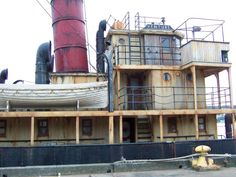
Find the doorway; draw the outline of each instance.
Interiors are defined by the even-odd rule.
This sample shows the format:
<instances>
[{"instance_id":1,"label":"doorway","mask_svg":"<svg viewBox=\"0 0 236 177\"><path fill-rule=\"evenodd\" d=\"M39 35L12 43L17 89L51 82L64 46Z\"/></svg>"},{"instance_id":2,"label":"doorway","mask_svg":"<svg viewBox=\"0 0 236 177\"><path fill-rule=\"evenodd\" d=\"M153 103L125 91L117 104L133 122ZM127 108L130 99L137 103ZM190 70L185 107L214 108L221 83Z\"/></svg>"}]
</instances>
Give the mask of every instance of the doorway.
<instances>
[{"instance_id":1,"label":"doorway","mask_svg":"<svg viewBox=\"0 0 236 177\"><path fill-rule=\"evenodd\" d=\"M123 143L130 143L135 142L135 118L124 118L123 121Z\"/></svg>"}]
</instances>

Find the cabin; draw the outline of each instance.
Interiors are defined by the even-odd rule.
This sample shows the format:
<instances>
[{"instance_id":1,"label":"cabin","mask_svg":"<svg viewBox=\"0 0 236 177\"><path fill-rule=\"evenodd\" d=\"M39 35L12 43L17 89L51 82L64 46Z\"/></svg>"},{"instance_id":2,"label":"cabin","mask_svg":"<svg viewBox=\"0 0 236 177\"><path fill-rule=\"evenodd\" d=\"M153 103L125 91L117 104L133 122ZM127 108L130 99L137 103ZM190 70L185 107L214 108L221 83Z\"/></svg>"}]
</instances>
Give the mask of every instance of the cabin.
<instances>
[{"instance_id":1,"label":"cabin","mask_svg":"<svg viewBox=\"0 0 236 177\"><path fill-rule=\"evenodd\" d=\"M142 16L138 13L134 16L134 28L130 20L130 15L128 12L122 21L114 20L107 31L104 41L110 44L106 48L105 54L112 66L111 84L112 88L109 107L93 108L70 107L64 110L63 106L58 109L53 108L43 109L20 109L11 107L11 102L7 110L3 105L0 114L0 146L43 146L63 144L103 144L149 142L162 142L196 140L210 140L218 138L216 116L220 114L232 114L232 121L235 125L235 113L232 98L233 92L232 87L231 64L228 58L229 42L224 41L223 25L224 21L220 20L196 18L190 18L176 28L166 23L165 18L148 17ZM104 72L96 73L66 72L50 72L50 78L51 84L59 85L64 84L76 84L110 80L105 68ZM206 78L211 76L216 78L216 86L207 87ZM220 77L223 70L227 73L227 78ZM236 137L236 130L233 125L233 137ZM220 79L225 81L226 85L220 85Z\"/></svg>"}]
</instances>

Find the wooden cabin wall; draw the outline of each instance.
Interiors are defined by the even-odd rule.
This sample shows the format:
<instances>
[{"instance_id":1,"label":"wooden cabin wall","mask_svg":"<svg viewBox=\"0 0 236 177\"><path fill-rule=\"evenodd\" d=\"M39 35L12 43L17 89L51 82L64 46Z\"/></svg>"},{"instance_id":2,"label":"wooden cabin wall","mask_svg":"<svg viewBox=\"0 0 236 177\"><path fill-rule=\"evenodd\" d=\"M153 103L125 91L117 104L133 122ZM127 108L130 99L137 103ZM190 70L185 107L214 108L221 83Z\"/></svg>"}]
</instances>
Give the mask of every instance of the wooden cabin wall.
<instances>
[{"instance_id":1,"label":"wooden cabin wall","mask_svg":"<svg viewBox=\"0 0 236 177\"><path fill-rule=\"evenodd\" d=\"M229 45L228 43L218 42L197 41L190 41L190 42L184 45L181 49L182 63L184 64L192 61L205 62L216 62L221 63L222 61L221 51L229 51Z\"/></svg>"},{"instance_id":2,"label":"wooden cabin wall","mask_svg":"<svg viewBox=\"0 0 236 177\"><path fill-rule=\"evenodd\" d=\"M6 120L6 137L0 137L0 146L16 146L18 145L25 146L29 145L30 137L30 130L31 122L30 118L7 118L5 119L0 119L2 120Z\"/></svg>"},{"instance_id":3,"label":"wooden cabin wall","mask_svg":"<svg viewBox=\"0 0 236 177\"><path fill-rule=\"evenodd\" d=\"M173 116L175 115L171 116L164 116L163 119L163 131L164 141L168 141L187 140L195 140L195 133L194 116L192 115L181 115ZM206 115L208 116L203 115L199 115L199 117L206 117L206 125L206 130L204 131L199 131L199 139L204 140L217 138L217 126L216 115ZM152 123L153 129L154 141L160 141L160 131L159 116L155 116L153 119L153 125ZM176 133L172 133L168 131L168 120L173 118L176 117L177 123L177 131Z\"/></svg>"},{"instance_id":4,"label":"wooden cabin wall","mask_svg":"<svg viewBox=\"0 0 236 177\"><path fill-rule=\"evenodd\" d=\"M66 144L70 143L75 145L75 118L71 117L72 118L48 118L50 119L42 118L35 118L35 128L34 137L35 145L47 145ZM80 117L80 144L97 144L108 143L108 117L96 117L86 118ZM7 123L6 132L6 137L0 137L0 146L28 146L30 142L31 124L31 118L12 118L10 119L6 119ZM38 136L38 120L48 120L48 136ZM91 136L83 135L82 128L82 123L83 119L90 119L92 122L92 132Z\"/></svg>"}]
</instances>

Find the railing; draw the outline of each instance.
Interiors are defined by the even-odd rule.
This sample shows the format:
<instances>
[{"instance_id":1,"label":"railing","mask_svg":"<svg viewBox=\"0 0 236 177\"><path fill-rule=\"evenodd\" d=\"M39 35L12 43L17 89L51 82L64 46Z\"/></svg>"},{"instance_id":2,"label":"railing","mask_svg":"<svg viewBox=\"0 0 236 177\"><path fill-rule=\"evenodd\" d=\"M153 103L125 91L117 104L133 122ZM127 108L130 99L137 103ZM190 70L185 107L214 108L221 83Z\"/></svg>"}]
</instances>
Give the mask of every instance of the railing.
<instances>
[{"instance_id":1,"label":"railing","mask_svg":"<svg viewBox=\"0 0 236 177\"><path fill-rule=\"evenodd\" d=\"M127 86L119 90L120 94L119 101L119 106L121 110L158 110L179 109L194 109L194 91L193 87L158 87L136 86ZM230 97L230 93L229 88L222 88L218 91L214 91L218 89L214 87L197 87L197 103L198 109L219 109L223 108L225 109L231 107ZM211 90L211 92L208 91Z\"/></svg>"},{"instance_id":2,"label":"railing","mask_svg":"<svg viewBox=\"0 0 236 177\"><path fill-rule=\"evenodd\" d=\"M151 46L134 46L124 45L120 45L116 47L115 58L115 65L123 64L128 65L136 64L137 65L180 65L181 63L181 55L180 51L178 47L171 47ZM132 49L132 51L130 51L130 46Z\"/></svg>"},{"instance_id":3,"label":"railing","mask_svg":"<svg viewBox=\"0 0 236 177\"><path fill-rule=\"evenodd\" d=\"M211 41L217 41L224 42L224 34L223 25L225 21L223 20L215 19L195 18L188 18L187 20L183 22L180 26L175 29L174 31L178 31L185 34L185 38L182 41L182 45L192 40Z\"/></svg>"},{"instance_id":4,"label":"railing","mask_svg":"<svg viewBox=\"0 0 236 177\"><path fill-rule=\"evenodd\" d=\"M159 25L164 25L165 23L165 18L163 17L154 17L140 16L138 12L135 16L135 30L139 30L144 28L148 25L152 24Z\"/></svg>"},{"instance_id":5,"label":"railing","mask_svg":"<svg viewBox=\"0 0 236 177\"><path fill-rule=\"evenodd\" d=\"M185 141L194 140L196 139L196 135L178 135L174 136L163 136L163 137L167 142L167 140L174 141ZM199 139L206 139L210 140L215 139L215 138L214 134L206 134L202 135L199 135ZM159 139L160 139L160 136L156 137Z\"/></svg>"}]
</instances>

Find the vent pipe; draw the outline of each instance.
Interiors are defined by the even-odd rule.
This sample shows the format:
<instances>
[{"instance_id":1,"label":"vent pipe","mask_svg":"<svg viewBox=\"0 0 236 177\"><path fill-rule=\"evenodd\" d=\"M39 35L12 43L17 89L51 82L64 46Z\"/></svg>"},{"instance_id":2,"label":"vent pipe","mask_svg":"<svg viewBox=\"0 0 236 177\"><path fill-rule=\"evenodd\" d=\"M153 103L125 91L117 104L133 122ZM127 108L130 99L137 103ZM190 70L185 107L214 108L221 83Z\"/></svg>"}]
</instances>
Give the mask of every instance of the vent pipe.
<instances>
[{"instance_id":1,"label":"vent pipe","mask_svg":"<svg viewBox=\"0 0 236 177\"><path fill-rule=\"evenodd\" d=\"M4 81L8 79L8 69L5 69L1 71L0 76L0 84L4 84L6 82Z\"/></svg>"},{"instance_id":2,"label":"vent pipe","mask_svg":"<svg viewBox=\"0 0 236 177\"><path fill-rule=\"evenodd\" d=\"M99 24L99 28L96 35L96 48L97 56L96 60L97 64L97 72L100 73L105 73L104 55L101 55L104 53L105 49L105 42L104 33L106 30L106 20L101 20Z\"/></svg>"},{"instance_id":3,"label":"vent pipe","mask_svg":"<svg viewBox=\"0 0 236 177\"><path fill-rule=\"evenodd\" d=\"M35 83L38 84L49 84L50 82L49 77L49 73L53 71L53 64L54 60L52 55L51 57L51 42L47 42L40 45L37 51L36 60L36 66L35 79Z\"/></svg>"}]
</instances>

